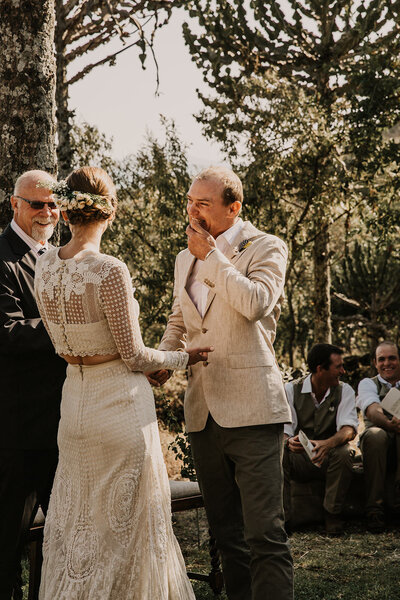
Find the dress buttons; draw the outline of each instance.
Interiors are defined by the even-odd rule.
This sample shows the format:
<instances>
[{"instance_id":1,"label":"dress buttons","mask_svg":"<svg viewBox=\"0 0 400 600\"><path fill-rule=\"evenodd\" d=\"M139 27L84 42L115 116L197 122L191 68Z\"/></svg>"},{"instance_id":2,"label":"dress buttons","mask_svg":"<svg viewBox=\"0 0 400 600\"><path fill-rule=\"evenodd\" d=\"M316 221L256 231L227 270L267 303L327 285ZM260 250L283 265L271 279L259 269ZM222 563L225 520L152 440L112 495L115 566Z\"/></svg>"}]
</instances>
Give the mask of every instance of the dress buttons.
<instances>
[{"instance_id":1,"label":"dress buttons","mask_svg":"<svg viewBox=\"0 0 400 600\"><path fill-rule=\"evenodd\" d=\"M208 329L206 328L202 328L202 330L201 330L203 334L207 333Z\"/></svg>"},{"instance_id":2,"label":"dress buttons","mask_svg":"<svg viewBox=\"0 0 400 600\"><path fill-rule=\"evenodd\" d=\"M203 367L204 367L208 366L209 362L208 361L204 361L203 363Z\"/></svg>"}]
</instances>

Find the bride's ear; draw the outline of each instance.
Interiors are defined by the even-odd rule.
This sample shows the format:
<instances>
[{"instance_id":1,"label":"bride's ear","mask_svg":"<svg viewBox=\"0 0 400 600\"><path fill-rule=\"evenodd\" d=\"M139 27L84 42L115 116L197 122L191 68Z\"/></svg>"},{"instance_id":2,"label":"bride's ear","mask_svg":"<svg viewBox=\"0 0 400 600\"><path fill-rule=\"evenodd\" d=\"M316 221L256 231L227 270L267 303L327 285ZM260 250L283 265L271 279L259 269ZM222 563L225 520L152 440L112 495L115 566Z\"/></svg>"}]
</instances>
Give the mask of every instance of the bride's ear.
<instances>
[{"instance_id":1,"label":"bride's ear","mask_svg":"<svg viewBox=\"0 0 400 600\"><path fill-rule=\"evenodd\" d=\"M61 216L64 222L67 224L69 223L69 219L66 211L61 211Z\"/></svg>"}]
</instances>

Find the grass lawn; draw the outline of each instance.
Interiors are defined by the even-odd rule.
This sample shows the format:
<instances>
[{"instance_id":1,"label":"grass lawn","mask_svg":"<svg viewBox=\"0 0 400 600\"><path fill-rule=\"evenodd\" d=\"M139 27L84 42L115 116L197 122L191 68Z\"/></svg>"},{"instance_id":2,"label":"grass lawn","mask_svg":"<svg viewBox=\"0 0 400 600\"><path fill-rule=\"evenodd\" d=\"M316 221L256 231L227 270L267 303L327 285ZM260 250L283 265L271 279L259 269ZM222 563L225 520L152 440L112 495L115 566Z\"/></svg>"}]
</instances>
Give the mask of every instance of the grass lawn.
<instances>
[{"instance_id":1,"label":"grass lawn","mask_svg":"<svg viewBox=\"0 0 400 600\"><path fill-rule=\"evenodd\" d=\"M384 534L377 535L369 534L365 529L365 523L351 521L344 536L337 538L330 538L325 535L321 526L311 530L294 533L290 539L295 569L295 600L400 600L400 529L396 528ZM174 515L175 524L174 528L184 553L187 567L191 571L209 572L207 525L202 510L199 510L199 528L197 527L196 510ZM214 597L207 584L193 583L197 600L208 600ZM200 548L197 544L198 529L200 534ZM226 596L222 594L219 599L226 600Z\"/></svg>"},{"instance_id":2,"label":"grass lawn","mask_svg":"<svg viewBox=\"0 0 400 600\"><path fill-rule=\"evenodd\" d=\"M295 569L295 600L400 600L400 529L396 528L384 534L374 535L367 533L363 522L351 521L344 535L338 539L325 536L321 527L310 530L294 533L290 539ZM208 573L210 569L208 549L208 528L203 509L173 514L174 529L184 554L188 571ZM197 600L210 600L215 598L207 583L192 581ZM219 600L226 600L226 596L223 592ZM27 599L27 585L23 599ZM25 578L27 573L25 560Z\"/></svg>"}]
</instances>

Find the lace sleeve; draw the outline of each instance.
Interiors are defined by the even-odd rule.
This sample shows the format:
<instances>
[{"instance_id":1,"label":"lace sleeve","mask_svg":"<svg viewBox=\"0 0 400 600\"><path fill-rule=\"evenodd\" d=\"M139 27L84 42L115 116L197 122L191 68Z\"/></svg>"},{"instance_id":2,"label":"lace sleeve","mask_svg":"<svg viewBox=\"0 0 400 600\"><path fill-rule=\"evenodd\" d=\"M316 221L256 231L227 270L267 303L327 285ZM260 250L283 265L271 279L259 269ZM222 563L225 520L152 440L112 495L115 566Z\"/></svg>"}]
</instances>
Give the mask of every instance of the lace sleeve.
<instances>
[{"instance_id":1,"label":"lace sleeve","mask_svg":"<svg viewBox=\"0 0 400 600\"><path fill-rule=\"evenodd\" d=\"M161 351L144 347L138 321L138 311L135 305L131 281L128 269L123 263L117 263L111 268L106 277L100 284L100 302L121 358L131 371L148 371L162 368L181 369L186 367L188 360L187 352Z\"/></svg>"}]
</instances>

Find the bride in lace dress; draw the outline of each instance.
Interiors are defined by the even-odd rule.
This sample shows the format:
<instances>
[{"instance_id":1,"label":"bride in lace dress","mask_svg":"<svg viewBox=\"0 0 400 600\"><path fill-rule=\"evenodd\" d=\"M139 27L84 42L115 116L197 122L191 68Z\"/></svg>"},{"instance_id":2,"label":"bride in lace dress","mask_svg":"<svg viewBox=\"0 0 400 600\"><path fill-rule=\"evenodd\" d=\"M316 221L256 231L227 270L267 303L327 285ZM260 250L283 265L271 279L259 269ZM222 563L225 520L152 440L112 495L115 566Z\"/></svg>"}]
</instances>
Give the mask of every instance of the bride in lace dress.
<instances>
[{"instance_id":1,"label":"bride in lace dress","mask_svg":"<svg viewBox=\"0 0 400 600\"><path fill-rule=\"evenodd\" d=\"M129 271L124 263L99 251L101 237L116 212L116 194L113 182L102 169L85 167L73 172L66 181L53 187L56 201L70 224L72 239L65 247L49 249L37 262L35 282L36 299L45 325L57 352L69 362L63 391L58 439L59 460L45 525L40 600L187 600L195 598L187 576L181 552L172 530L169 485L160 445L152 390L143 372L160 368L180 369L206 358L209 348L189 350L185 352L164 352L144 347L138 323L138 304L134 298Z\"/></svg>"}]
</instances>

